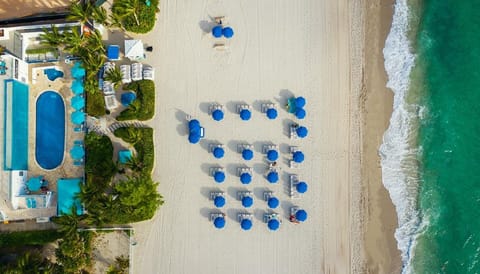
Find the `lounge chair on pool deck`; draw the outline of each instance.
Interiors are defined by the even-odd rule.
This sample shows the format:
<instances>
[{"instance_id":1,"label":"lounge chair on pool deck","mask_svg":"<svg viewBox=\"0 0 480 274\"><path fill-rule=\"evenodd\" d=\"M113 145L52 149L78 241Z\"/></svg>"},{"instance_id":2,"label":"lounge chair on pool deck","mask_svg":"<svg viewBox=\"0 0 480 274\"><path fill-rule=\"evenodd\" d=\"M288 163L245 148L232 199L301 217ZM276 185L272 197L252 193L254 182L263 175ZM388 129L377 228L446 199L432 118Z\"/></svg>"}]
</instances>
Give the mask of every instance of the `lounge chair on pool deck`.
<instances>
[{"instance_id":1,"label":"lounge chair on pool deck","mask_svg":"<svg viewBox=\"0 0 480 274\"><path fill-rule=\"evenodd\" d=\"M213 46L214 49L218 51L223 51L227 49L227 46L223 43L215 43Z\"/></svg>"},{"instance_id":2,"label":"lounge chair on pool deck","mask_svg":"<svg viewBox=\"0 0 480 274\"><path fill-rule=\"evenodd\" d=\"M74 132L83 132L84 130L84 124L81 124L75 127L74 128Z\"/></svg>"},{"instance_id":3,"label":"lounge chair on pool deck","mask_svg":"<svg viewBox=\"0 0 480 274\"><path fill-rule=\"evenodd\" d=\"M122 76L122 83L130 83L132 81L131 76L131 69L130 65L122 65L121 64L120 69Z\"/></svg>"},{"instance_id":4,"label":"lounge chair on pool deck","mask_svg":"<svg viewBox=\"0 0 480 274\"><path fill-rule=\"evenodd\" d=\"M271 198L274 197L273 192L274 191L264 191L263 194L264 201L268 202L267 201Z\"/></svg>"},{"instance_id":5,"label":"lounge chair on pool deck","mask_svg":"<svg viewBox=\"0 0 480 274\"><path fill-rule=\"evenodd\" d=\"M290 180L289 185L290 188L289 193L291 198L299 198L300 196L300 195L296 189L296 185L299 181L298 179L298 175L296 174L290 174L289 176Z\"/></svg>"},{"instance_id":6,"label":"lounge chair on pool deck","mask_svg":"<svg viewBox=\"0 0 480 274\"><path fill-rule=\"evenodd\" d=\"M83 157L82 159L76 160L74 160L73 165L76 166L83 166L83 162L84 164Z\"/></svg>"}]
</instances>

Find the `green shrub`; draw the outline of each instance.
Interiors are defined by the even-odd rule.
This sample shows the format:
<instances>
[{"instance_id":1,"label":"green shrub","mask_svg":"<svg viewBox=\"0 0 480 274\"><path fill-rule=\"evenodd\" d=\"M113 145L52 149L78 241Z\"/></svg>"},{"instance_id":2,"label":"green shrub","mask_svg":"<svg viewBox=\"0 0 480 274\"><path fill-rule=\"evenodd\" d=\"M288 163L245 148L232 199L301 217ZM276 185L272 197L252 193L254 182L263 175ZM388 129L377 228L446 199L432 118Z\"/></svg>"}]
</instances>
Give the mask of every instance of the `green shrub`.
<instances>
[{"instance_id":1,"label":"green shrub","mask_svg":"<svg viewBox=\"0 0 480 274\"><path fill-rule=\"evenodd\" d=\"M55 230L46 230L44 231L26 231L18 232L0 233L0 247L4 248L9 247L34 246L35 245L42 246L46 244L54 241L59 239L63 234Z\"/></svg>"},{"instance_id":2,"label":"green shrub","mask_svg":"<svg viewBox=\"0 0 480 274\"><path fill-rule=\"evenodd\" d=\"M91 176L100 180L109 182L111 178L116 172L116 166L112 159L113 155L113 146L111 141L109 137L96 134L97 133L88 133L85 137L86 158L85 165L85 171L87 177Z\"/></svg>"},{"instance_id":3,"label":"green shrub","mask_svg":"<svg viewBox=\"0 0 480 274\"><path fill-rule=\"evenodd\" d=\"M139 161L143 163L143 174L150 175L153 169L154 161L154 151L153 132L153 128L140 128L126 127L115 130L114 135L118 137L127 142L131 143L134 147L137 153L137 157Z\"/></svg>"},{"instance_id":4,"label":"green shrub","mask_svg":"<svg viewBox=\"0 0 480 274\"><path fill-rule=\"evenodd\" d=\"M100 91L97 91L92 93L87 91L86 96L86 113L91 116L97 117L105 115L105 107L104 98Z\"/></svg>"},{"instance_id":5,"label":"green shrub","mask_svg":"<svg viewBox=\"0 0 480 274\"><path fill-rule=\"evenodd\" d=\"M121 112L119 116L115 117L118 121L131 120L137 119L143 121L151 119L154 115L155 109L155 86L153 81L149 80L142 80L140 81L132 82L124 87L124 89L133 90L137 93L136 95L137 97L135 101L125 110Z\"/></svg>"},{"instance_id":6,"label":"green shrub","mask_svg":"<svg viewBox=\"0 0 480 274\"><path fill-rule=\"evenodd\" d=\"M120 12L123 10L114 8L113 7L112 12L117 14L118 17L123 17L121 21L123 26L125 30L130 31L136 33L146 33L152 30L155 24L156 18L156 14L159 10L158 9L159 0L150 0L151 4L149 8L145 3L145 0L138 0L137 2L138 4L135 10L137 16L137 20L133 14L133 13L123 16ZM127 0L115 0L113 5L115 6L116 2L125 1L129 1ZM138 18L138 24L136 23Z\"/></svg>"}]
</instances>

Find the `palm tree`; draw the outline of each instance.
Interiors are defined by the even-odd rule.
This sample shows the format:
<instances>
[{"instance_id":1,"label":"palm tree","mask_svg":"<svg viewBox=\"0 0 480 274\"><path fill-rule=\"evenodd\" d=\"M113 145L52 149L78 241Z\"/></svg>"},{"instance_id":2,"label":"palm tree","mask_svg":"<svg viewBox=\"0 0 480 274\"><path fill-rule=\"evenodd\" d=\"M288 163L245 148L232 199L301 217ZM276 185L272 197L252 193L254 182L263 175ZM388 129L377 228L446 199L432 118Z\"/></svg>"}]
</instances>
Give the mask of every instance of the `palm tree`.
<instances>
[{"instance_id":1,"label":"palm tree","mask_svg":"<svg viewBox=\"0 0 480 274\"><path fill-rule=\"evenodd\" d=\"M122 74L119 68L117 67L112 68L114 69L110 69L107 71L105 73L104 79L113 83L115 89L118 89L122 81Z\"/></svg>"},{"instance_id":2,"label":"palm tree","mask_svg":"<svg viewBox=\"0 0 480 274\"><path fill-rule=\"evenodd\" d=\"M67 19L67 20L72 21L79 21L83 24L87 23L91 25L93 25L91 21L90 20L91 15L92 17L94 7L92 3L89 1L85 1L87 2L83 5L79 2L81 1L72 2L69 15L68 14Z\"/></svg>"},{"instance_id":3,"label":"palm tree","mask_svg":"<svg viewBox=\"0 0 480 274\"><path fill-rule=\"evenodd\" d=\"M92 11L92 17L95 21L96 22L103 25L107 25L108 27L107 16L107 11L102 7L93 6Z\"/></svg>"},{"instance_id":4,"label":"palm tree","mask_svg":"<svg viewBox=\"0 0 480 274\"><path fill-rule=\"evenodd\" d=\"M74 234L76 234L77 229L80 223L83 219L83 216L81 216L77 215L77 209L75 205L73 205L71 209L71 213L66 215L63 215L59 217L55 217L53 218L53 222L60 226L59 231L63 233L68 237Z\"/></svg>"},{"instance_id":5,"label":"palm tree","mask_svg":"<svg viewBox=\"0 0 480 274\"><path fill-rule=\"evenodd\" d=\"M40 269L42 269L44 264L44 259L38 251L33 250L23 253L18 259L17 257L16 265L13 272L11 273L45 273L44 271L40 272Z\"/></svg>"},{"instance_id":6,"label":"palm tree","mask_svg":"<svg viewBox=\"0 0 480 274\"><path fill-rule=\"evenodd\" d=\"M73 27L67 32L65 32L64 37L65 47L65 51L69 52L69 53L77 55L80 51L80 49L86 48L85 47L85 42L77 27Z\"/></svg>"},{"instance_id":7,"label":"palm tree","mask_svg":"<svg viewBox=\"0 0 480 274\"><path fill-rule=\"evenodd\" d=\"M109 26L114 28L118 28L124 31L122 23L122 19L118 16L118 14L112 12L109 17L110 22Z\"/></svg>"},{"instance_id":8,"label":"palm tree","mask_svg":"<svg viewBox=\"0 0 480 274\"><path fill-rule=\"evenodd\" d=\"M115 1L112 7L112 12L118 15L122 19L129 16L134 16L137 25L140 25L137 14L137 8L139 5L139 1L137 0L126 0L122 1Z\"/></svg>"},{"instance_id":9,"label":"palm tree","mask_svg":"<svg viewBox=\"0 0 480 274\"><path fill-rule=\"evenodd\" d=\"M44 28L43 29L44 33L40 34L40 43L46 45L54 47L58 47L59 46L64 42L64 38L65 38L64 34L60 32L57 26L53 25L52 24L50 29Z\"/></svg>"},{"instance_id":10,"label":"palm tree","mask_svg":"<svg viewBox=\"0 0 480 274\"><path fill-rule=\"evenodd\" d=\"M142 172L143 171L144 165L142 161L140 161L139 157L135 156L137 155L132 155L125 165L133 172L138 174Z\"/></svg>"}]
</instances>

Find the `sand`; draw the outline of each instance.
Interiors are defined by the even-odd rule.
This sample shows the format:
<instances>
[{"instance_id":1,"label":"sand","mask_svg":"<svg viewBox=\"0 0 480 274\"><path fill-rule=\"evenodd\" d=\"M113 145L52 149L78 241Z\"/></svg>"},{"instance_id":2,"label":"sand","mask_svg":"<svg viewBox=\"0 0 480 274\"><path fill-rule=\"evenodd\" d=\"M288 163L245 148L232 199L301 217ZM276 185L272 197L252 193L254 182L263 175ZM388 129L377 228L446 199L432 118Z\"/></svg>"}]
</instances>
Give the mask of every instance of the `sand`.
<instances>
[{"instance_id":1,"label":"sand","mask_svg":"<svg viewBox=\"0 0 480 274\"><path fill-rule=\"evenodd\" d=\"M154 53L147 53L147 62L156 68L157 106L155 118L149 123L155 126L156 160L154 178L161 183L159 189L166 201L153 220L135 225L137 244L134 248L133 273L358 273L362 262L360 209L359 110L362 58L362 1L313 0L297 1L282 0L252 1L177 1L163 0L160 5L160 12L154 32L142 37L144 44L154 46ZM288 124L296 119L282 108L291 95L301 95L307 98L307 118L300 122L309 128L309 136L305 139L292 141L287 136ZM280 145L281 155L279 165L281 181L271 186L263 177L266 167L264 157L259 151L262 144L270 142ZM277 211L283 223L278 231L272 233L261 220L267 207L260 197L264 189L273 190L282 203ZM212 190L225 191L228 205L222 210L226 215L227 225L223 230L216 230L208 218L210 212L216 212L207 195ZM226 15L225 22L234 28L235 36L230 40L214 40L208 32L212 25L211 17ZM187 114L199 119L205 128L206 136L198 145L192 145L187 142L185 118ZM294 172L309 184L309 191L300 199L290 199L287 193L287 175ZM306 159L301 168L294 170L287 166L289 145L297 145L306 153ZM310 214L306 223L296 225L287 221L291 205L301 206ZM245 187L234 174L237 167L245 164L254 168L254 181ZM265 101L276 103L279 108L279 118L270 122L259 110L260 103ZM227 115L222 123L213 121L208 114L208 106L213 102L224 104ZM236 145L245 141L254 145L255 158L246 163L236 151ZM240 189L254 192L254 206L246 211L234 196ZM217 185L208 174L209 167L223 165L227 171L227 181ZM252 212L254 225L251 231L242 231L236 217L237 212ZM247 122L241 121L235 111L236 103L247 103L253 107L253 118ZM207 150L210 142L222 142L226 148L226 157L216 161ZM227 49L219 52L211 47L218 42L225 43Z\"/></svg>"},{"instance_id":2,"label":"sand","mask_svg":"<svg viewBox=\"0 0 480 274\"><path fill-rule=\"evenodd\" d=\"M70 5L71 1L69 0L53 0L55 1L47 0L2 0L0 7L0 20L17 18L22 17L28 16L36 14L45 13L63 12L67 11Z\"/></svg>"},{"instance_id":3,"label":"sand","mask_svg":"<svg viewBox=\"0 0 480 274\"><path fill-rule=\"evenodd\" d=\"M393 0L386 1L376 0L368 1L366 14L365 65L365 87L362 94L362 180L365 188L364 192L365 204L365 247L367 259L368 273L399 273L401 269L400 253L397 247L394 232L397 226L397 216L391 200L387 191L382 184L380 162L378 151L384 133L387 128L392 111L393 99L393 92L386 88L386 74L384 68L383 50L386 37L390 29L393 10Z\"/></svg>"}]
</instances>

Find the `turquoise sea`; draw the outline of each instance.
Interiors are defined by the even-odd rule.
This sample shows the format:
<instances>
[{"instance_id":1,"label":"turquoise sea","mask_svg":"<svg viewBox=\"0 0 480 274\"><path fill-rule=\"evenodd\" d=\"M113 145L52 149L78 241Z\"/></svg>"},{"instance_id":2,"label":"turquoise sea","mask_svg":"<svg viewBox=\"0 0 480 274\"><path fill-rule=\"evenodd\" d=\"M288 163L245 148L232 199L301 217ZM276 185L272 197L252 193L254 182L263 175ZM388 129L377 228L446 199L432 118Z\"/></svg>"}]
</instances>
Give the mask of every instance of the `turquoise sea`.
<instances>
[{"instance_id":1,"label":"turquoise sea","mask_svg":"<svg viewBox=\"0 0 480 274\"><path fill-rule=\"evenodd\" d=\"M380 151L384 184L389 191L398 213L399 226L395 234L402 256L404 273L480 273L480 13L480 0L424 0L419 3L405 0L397 0L392 28L385 46L385 65L389 78L388 86L395 92L394 111Z\"/></svg>"}]
</instances>

